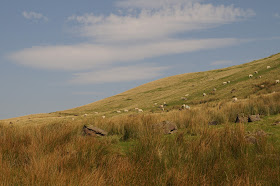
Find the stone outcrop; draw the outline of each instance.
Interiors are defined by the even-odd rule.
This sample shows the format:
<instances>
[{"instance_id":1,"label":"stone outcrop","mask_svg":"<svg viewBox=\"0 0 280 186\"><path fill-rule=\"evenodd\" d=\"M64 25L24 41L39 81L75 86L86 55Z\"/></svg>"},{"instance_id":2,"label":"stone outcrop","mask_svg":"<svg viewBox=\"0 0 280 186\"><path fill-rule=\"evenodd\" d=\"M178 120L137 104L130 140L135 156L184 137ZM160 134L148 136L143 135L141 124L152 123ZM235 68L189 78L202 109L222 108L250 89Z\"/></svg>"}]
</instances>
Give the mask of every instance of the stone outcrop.
<instances>
[{"instance_id":1,"label":"stone outcrop","mask_svg":"<svg viewBox=\"0 0 280 186\"><path fill-rule=\"evenodd\" d=\"M219 124L218 121L212 121L207 124L209 125L218 125Z\"/></svg>"},{"instance_id":2,"label":"stone outcrop","mask_svg":"<svg viewBox=\"0 0 280 186\"><path fill-rule=\"evenodd\" d=\"M175 123L168 121L164 121L153 125L152 127L153 129L163 133L166 134L171 134L177 132L177 128L178 129Z\"/></svg>"},{"instance_id":3,"label":"stone outcrop","mask_svg":"<svg viewBox=\"0 0 280 186\"><path fill-rule=\"evenodd\" d=\"M99 128L95 127L91 125L88 126L84 125L83 130L85 135L92 136L106 136L108 133L105 131Z\"/></svg>"},{"instance_id":4,"label":"stone outcrop","mask_svg":"<svg viewBox=\"0 0 280 186\"><path fill-rule=\"evenodd\" d=\"M249 115L248 118L248 122L253 122L262 120L261 119L259 114L257 115Z\"/></svg>"}]
</instances>

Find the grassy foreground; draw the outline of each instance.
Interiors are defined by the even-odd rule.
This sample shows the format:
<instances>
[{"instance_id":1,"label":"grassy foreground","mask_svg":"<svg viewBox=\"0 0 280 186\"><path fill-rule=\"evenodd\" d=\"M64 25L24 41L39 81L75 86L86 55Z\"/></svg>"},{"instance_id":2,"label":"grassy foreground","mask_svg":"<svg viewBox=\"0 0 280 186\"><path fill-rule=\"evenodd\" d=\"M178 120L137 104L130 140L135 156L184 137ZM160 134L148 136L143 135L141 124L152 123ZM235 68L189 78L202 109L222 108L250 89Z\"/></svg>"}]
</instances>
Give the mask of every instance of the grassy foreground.
<instances>
[{"instance_id":1,"label":"grassy foreground","mask_svg":"<svg viewBox=\"0 0 280 186\"><path fill-rule=\"evenodd\" d=\"M82 118L78 120L62 120L46 121L40 125L25 125L9 124L5 122L0 123L0 185L280 185L280 125L270 125L280 120L280 92L250 98L236 103L225 101L202 104L198 107L190 110L165 112L161 113L148 113L128 115L122 115L103 119L92 116ZM173 135L162 135L152 130L151 125L162 120L170 120L177 124L179 131ZM84 124L92 124L109 132L108 136L99 138L84 136L81 129ZM237 113L252 114L261 114L263 120L259 122L235 124L234 121ZM256 143L249 143L245 138L250 134L256 138ZM209 126L208 121L218 121L220 125ZM262 135L257 135L259 130L264 131Z\"/></svg>"}]
</instances>

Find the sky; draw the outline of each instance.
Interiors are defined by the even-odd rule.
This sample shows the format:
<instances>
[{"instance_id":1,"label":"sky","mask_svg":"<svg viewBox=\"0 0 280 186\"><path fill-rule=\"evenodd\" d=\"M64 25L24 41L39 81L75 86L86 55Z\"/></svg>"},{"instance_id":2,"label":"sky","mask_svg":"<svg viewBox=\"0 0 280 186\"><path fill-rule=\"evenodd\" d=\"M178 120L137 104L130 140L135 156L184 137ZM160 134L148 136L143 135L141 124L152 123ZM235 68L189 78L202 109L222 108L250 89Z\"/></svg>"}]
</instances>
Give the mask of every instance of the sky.
<instances>
[{"instance_id":1,"label":"sky","mask_svg":"<svg viewBox=\"0 0 280 186\"><path fill-rule=\"evenodd\" d=\"M28 114L45 113L68 109L84 105L122 92L157 79L179 74L217 69L244 63L269 56L280 52L280 0L274 0L132 0L108 0L104 1L96 0L50 0L46 1L38 0L1 0L0 13L0 119L22 116Z\"/></svg>"}]
</instances>

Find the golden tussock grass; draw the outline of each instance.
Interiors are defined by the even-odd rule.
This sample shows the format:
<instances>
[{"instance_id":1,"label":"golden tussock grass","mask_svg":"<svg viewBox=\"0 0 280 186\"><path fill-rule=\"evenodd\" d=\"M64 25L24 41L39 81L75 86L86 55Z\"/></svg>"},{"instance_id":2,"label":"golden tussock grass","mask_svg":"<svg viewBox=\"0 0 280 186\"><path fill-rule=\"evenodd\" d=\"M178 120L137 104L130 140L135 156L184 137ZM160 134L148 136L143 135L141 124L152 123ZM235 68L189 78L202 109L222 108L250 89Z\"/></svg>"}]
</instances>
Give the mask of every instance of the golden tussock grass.
<instances>
[{"instance_id":1,"label":"golden tussock grass","mask_svg":"<svg viewBox=\"0 0 280 186\"><path fill-rule=\"evenodd\" d=\"M280 113L280 93L252 98L245 101L234 103L228 102L210 103L194 109L181 111L176 110L164 113L126 115L103 119L92 117L86 117L76 121L53 121L39 125L22 126L14 124L0 123L0 184L5 185L278 185L280 181L280 155L279 146L268 140L268 136L256 136L257 143L252 144L247 142L245 136L247 135L246 124L233 124L237 113L252 114L262 114L262 116L276 115ZM164 120L169 120L175 122L179 129L175 135L162 135L151 129L151 125ZM99 138L84 136L81 129L84 124L92 124L109 132L107 137ZM207 122L217 120L222 125L214 126L209 126Z\"/></svg>"}]
</instances>

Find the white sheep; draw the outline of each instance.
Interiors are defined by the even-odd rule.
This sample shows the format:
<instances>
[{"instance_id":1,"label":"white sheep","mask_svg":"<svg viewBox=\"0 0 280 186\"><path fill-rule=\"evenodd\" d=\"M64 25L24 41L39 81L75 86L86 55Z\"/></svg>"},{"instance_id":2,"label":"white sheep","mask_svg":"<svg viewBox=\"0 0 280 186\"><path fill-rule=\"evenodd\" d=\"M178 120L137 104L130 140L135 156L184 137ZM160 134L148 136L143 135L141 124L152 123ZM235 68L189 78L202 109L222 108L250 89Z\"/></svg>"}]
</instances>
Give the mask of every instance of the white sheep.
<instances>
[{"instance_id":1,"label":"white sheep","mask_svg":"<svg viewBox=\"0 0 280 186\"><path fill-rule=\"evenodd\" d=\"M128 112L127 108L126 110L125 108L124 112Z\"/></svg>"},{"instance_id":2,"label":"white sheep","mask_svg":"<svg viewBox=\"0 0 280 186\"><path fill-rule=\"evenodd\" d=\"M119 110L115 112L120 113L122 112Z\"/></svg>"},{"instance_id":3,"label":"white sheep","mask_svg":"<svg viewBox=\"0 0 280 186\"><path fill-rule=\"evenodd\" d=\"M271 67L272 66L267 66L267 69L270 69Z\"/></svg>"},{"instance_id":4,"label":"white sheep","mask_svg":"<svg viewBox=\"0 0 280 186\"><path fill-rule=\"evenodd\" d=\"M256 74L258 74L258 71L253 72Z\"/></svg>"},{"instance_id":5,"label":"white sheep","mask_svg":"<svg viewBox=\"0 0 280 186\"><path fill-rule=\"evenodd\" d=\"M75 120L75 118L72 118L72 120Z\"/></svg>"},{"instance_id":6,"label":"white sheep","mask_svg":"<svg viewBox=\"0 0 280 186\"><path fill-rule=\"evenodd\" d=\"M138 112L143 112L143 110L142 109L138 109Z\"/></svg>"},{"instance_id":7,"label":"white sheep","mask_svg":"<svg viewBox=\"0 0 280 186\"><path fill-rule=\"evenodd\" d=\"M238 99L235 97L231 100L233 100L233 102L237 102Z\"/></svg>"},{"instance_id":8,"label":"white sheep","mask_svg":"<svg viewBox=\"0 0 280 186\"><path fill-rule=\"evenodd\" d=\"M190 110L190 106L186 105L185 107L186 109Z\"/></svg>"},{"instance_id":9,"label":"white sheep","mask_svg":"<svg viewBox=\"0 0 280 186\"><path fill-rule=\"evenodd\" d=\"M87 117L88 115L89 114L84 114L84 117Z\"/></svg>"},{"instance_id":10,"label":"white sheep","mask_svg":"<svg viewBox=\"0 0 280 186\"><path fill-rule=\"evenodd\" d=\"M259 79L263 78L261 77L263 76L259 76Z\"/></svg>"},{"instance_id":11,"label":"white sheep","mask_svg":"<svg viewBox=\"0 0 280 186\"><path fill-rule=\"evenodd\" d=\"M103 114L102 118L105 119L105 116Z\"/></svg>"},{"instance_id":12,"label":"white sheep","mask_svg":"<svg viewBox=\"0 0 280 186\"><path fill-rule=\"evenodd\" d=\"M249 78L252 78L254 76L251 74L249 74Z\"/></svg>"},{"instance_id":13,"label":"white sheep","mask_svg":"<svg viewBox=\"0 0 280 186\"><path fill-rule=\"evenodd\" d=\"M96 114L98 114L98 112L93 112Z\"/></svg>"},{"instance_id":14,"label":"white sheep","mask_svg":"<svg viewBox=\"0 0 280 186\"><path fill-rule=\"evenodd\" d=\"M230 81L227 81L227 83L230 83Z\"/></svg>"},{"instance_id":15,"label":"white sheep","mask_svg":"<svg viewBox=\"0 0 280 186\"><path fill-rule=\"evenodd\" d=\"M214 88L213 91L216 91L218 89Z\"/></svg>"},{"instance_id":16,"label":"white sheep","mask_svg":"<svg viewBox=\"0 0 280 186\"><path fill-rule=\"evenodd\" d=\"M266 86L264 85L260 85L261 88L264 88Z\"/></svg>"},{"instance_id":17,"label":"white sheep","mask_svg":"<svg viewBox=\"0 0 280 186\"><path fill-rule=\"evenodd\" d=\"M208 94L204 93L203 92L203 96L206 96Z\"/></svg>"},{"instance_id":18,"label":"white sheep","mask_svg":"<svg viewBox=\"0 0 280 186\"><path fill-rule=\"evenodd\" d=\"M223 82L223 85L226 85L227 83L228 82Z\"/></svg>"},{"instance_id":19,"label":"white sheep","mask_svg":"<svg viewBox=\"0 0 280 186\"><path fill-rule=\"evenodd\" d=\"M188 94L184 95L187 97L190 95Z\"/></svg>"},{"instance_id":20,"label":"white sheep","mask_svg":"<svg viewBox=\"0 0 280 186\"><path fill-rule=\"evenodd\" d=\"M164 108L164 105L161 105L158 107L163 108Z\"/></svg>"},{"instance_id":21,"label":"white sheep","mask_svg":"<svg viewBox=\"0 0 280 186\"><path fill-rule=\"evenodd\" d=\"M154 103L155 107L158 103Z\"/></svg>"},{"instance_id":22,"label":"white sheep","mask_svg":"<svg viewBox=\"0 0 280 186\"><path fill-rule=\"evenodd\" d=\"M162 104L165 106L167 106L167 103L165 102Z\"/></svg>"},{"instance_id":23,"label":"white sheep","mask_svg":"<svg viewBox=\"0 0 280 186\"><path fill-rule=\"evenodd\" d=\"M280 83L280 80L276 80L276 83Z\"/></svg>"},{"instance_id":24,"label":"white sheep","mask_svg":"<svg viewBox=\"0 0 280 186\"><path fill-rule=\"evenodd\" d=\"M135 108L135 110L138 110L140 108Z\"/></svg>"},{"instance_id":25,"label":"white sheep","mask_svg":"<svg viewBox=\"0 0 280 186\"><path fill-rule=\"evenodd\" d=\"M183 97L181 97L181 100L187 100L187 98Z\"/></svg>"}]
</instances>

